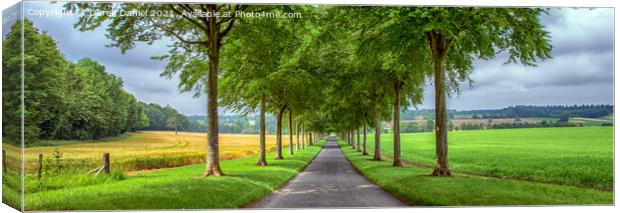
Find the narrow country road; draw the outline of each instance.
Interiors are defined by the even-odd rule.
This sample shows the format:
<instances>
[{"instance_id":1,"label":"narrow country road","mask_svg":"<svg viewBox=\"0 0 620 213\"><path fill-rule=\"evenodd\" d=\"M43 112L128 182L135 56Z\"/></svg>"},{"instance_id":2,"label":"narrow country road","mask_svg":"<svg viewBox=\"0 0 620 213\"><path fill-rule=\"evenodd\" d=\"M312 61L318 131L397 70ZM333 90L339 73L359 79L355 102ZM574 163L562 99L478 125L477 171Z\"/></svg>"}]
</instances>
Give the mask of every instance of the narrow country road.
<instances>
[{"instance_id":1,"label":"narrow country road","mask_svg":"<svg viewBox=\"0 0 620 213\"><path fill-rule=\"evenodd\" d=\"M288 183L272 194L255 204L253 208L310 208L333 207L401 207L406 205L398 200L369 181L358 173L347 159L339 148L334 138L329 138L327 143L312 163L302 172Z\"/></svg>"}]
</instances>

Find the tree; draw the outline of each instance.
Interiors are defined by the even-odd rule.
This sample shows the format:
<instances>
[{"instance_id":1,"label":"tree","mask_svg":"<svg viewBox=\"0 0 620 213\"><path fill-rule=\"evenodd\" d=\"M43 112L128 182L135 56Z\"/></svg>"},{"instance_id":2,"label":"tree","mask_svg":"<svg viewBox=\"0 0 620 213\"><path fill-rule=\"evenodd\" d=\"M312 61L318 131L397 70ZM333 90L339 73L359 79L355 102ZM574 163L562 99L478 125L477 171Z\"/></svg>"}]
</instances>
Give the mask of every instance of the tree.
<instances>
[{"instance_id":1,"label":"tree","mask_svg":"<svg viewBox=\"0 0 620 213\"><path fill-rule=\"evenodd\" d=\"M265 103L265 99L261 97L260 102L260 129L259 154L259 159L257 163L255 164L258 166L267 166L266 153L266 145L265 124L265 113L266 108Z\"/></svg>"},{"instance_id":2,"label":"tree","mask_svg":"<svg viewBox=\"0 0 620 213\"><path fill-rule=\"evenodd\" d=\"M289 128L288 126L289 138L289 154L293 155L294 153L293 136L293 113L291 109L289 109L288 120Z\"/></svg>"},{"instance_id":3,"label":"tree","mask_svg":"<svg viewBox=\"0 0 620 213\"><path fill-rule=\"evenodd\" d=\"M68 65L51 37L35 28L30 20L16 21L3 42L3 54L2 58L3 74L3 133L4 139L18 145L21 141L22 130L20 121L23 111L23 131L24 143L29 143L37 140L42 137L51 137L50 133L55 128L50 121L57 119L58 107L62 106L62 96L63 80L65 76L64 71ZM28 46L22 54L22 45ZM23 104L22 101L22 89L23 91ZM27 109L21 106L28 106Z\"/></svg>"},{"instance_id":4,"label":"tree","mask_svg":"<svg viewBox=\"0 0 620 213\"><path fill-rule=\"evenodd\" d=\"M139 128L141 129L148 128L150 124L150 118L143 112L141 112L140 119L140 124Z\"/></svg>"},{"instance_id":5,"label":"tree","mask_svg":"<svg viewBox=\"0 0 620 213\"><path fill-rule=\"evenodd\" d=\"M182 124L182 114L181 116L178 112L174 111L168 118L167 123L167 127L175 130L175 135L178 134L178 129L181 128Z\"/></svg>"},{"instance_id":6,"label":"tree","mask_svg":"<svg viewBox=\"0 0 620 213\"><path fill-rule=\"evenodd\" d=\"M170 77L180 72L181 82L179 86L182 91L197 91L197 96L202 90L202 84L206 83L208 123L207 131L208 135L205 176L218 176L223 175L219 162L218 98L217 85L220 56L220 50L224 43L224 39L232 29L237 19L234 15L238 11L244 11L249 6L243 5L189 4L176 4L102 3L66 3L66 8L72 10L78 10L87 14L80 17L74 26L78 29L83 31L95 29L108 22L107 37L114 42L110 46L120 48L122 53L134 47L137 42L145 42L149 44L167 37L173 40L169 54L156 58L162 60L169 60L163 75ZM166 11L176 16L123 16L121 12L135 10L145 11L150 10ZM191 14L210 14L203 16L195 16ZM106 11L106 13L96 13L99 11ZM208 67L207 72L203 70ZM98 14L93 16L89 14Z\"/></svg>"},{"instance_id":7,"label":"tree","mask_svg":"<svg viewBox=\"0 0 620 213\"><path fill-rule=\"evenodd\" d=\"M436 176L451 176L448 165L446 97L451 92L459 92L458 86L460 82L468 80L474 58L487 59L494 58L498 53L506 51L508 55L508 62L519 62L525 65L534 66L538 58L542 60L551 58L551 47L548 33L543 28L537 16L545 10L529 8L453 8L432 7L430 8L405 8L404 12L411 15L402 20L402 26L410 26L411 32L421 32L415 39L423 38L427 42L433 67L431 75L433 79L435 91L436 143L436 165L432 174Z\"/></svg>"}]
</instances>

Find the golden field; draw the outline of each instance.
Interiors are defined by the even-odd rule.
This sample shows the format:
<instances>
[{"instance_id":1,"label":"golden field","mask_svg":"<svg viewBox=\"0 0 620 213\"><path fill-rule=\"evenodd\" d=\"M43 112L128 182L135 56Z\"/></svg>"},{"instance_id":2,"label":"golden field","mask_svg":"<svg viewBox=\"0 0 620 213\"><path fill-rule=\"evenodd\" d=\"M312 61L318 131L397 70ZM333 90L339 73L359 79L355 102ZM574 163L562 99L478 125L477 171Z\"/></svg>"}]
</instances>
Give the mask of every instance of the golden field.
<instances>
[{"instance_id":1,"label":"golden field","mask_svg":"<svg viewBox=\"0 0 620 213\"><path fill-rule=\"evenodd\" d=\"M126 171L172 167L203 162L205 157L207 133L180 132L176 134L170 131L141 131L133 133L128 133L125 137L99 142L74 143L66 145L50 146L28 147L24 150L26 173L36 172L38 161L38 154L42 153L44 157L44 165L58 165L57 160L54 156L56 152L63 155L59 158L62 169L76 169L81 170L94 168L101 164L103 152L110 152L112 169L121 169ZM256 155L258 151L259 135L231 134L220 134L220 160L233 159ZM4 143L2 148L8 151L7 155L18 156L19 148ZM275 150L276 135L267 135L267 151ZM283 146L288 147L288 135L283 135ZM7 164L19 163L18 159L8 159Z\"/></svg>"}]
</instances>

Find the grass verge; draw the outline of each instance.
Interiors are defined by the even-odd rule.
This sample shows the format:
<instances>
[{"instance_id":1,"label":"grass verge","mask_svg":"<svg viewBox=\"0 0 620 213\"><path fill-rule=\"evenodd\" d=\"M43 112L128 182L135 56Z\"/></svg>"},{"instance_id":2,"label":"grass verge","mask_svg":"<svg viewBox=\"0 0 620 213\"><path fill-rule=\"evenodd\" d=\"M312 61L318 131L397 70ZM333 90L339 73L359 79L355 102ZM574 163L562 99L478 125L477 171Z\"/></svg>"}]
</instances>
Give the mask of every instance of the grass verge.
<instances>
[{"instance_id":1,"label":"grass verge","mask_svg":"<svg viewBox=\"0 0 620 213\"><path fill-rule=\"evenodd\" d=\"M129 177L123 180L80 187L75 187L32 193L26 193L25 200L26 210L125 210L148 209L202 209L235 208L246 206L268 195L299 173L318 153L326 141L322 140L313 146L308 147L303 151L292 155L284 154L285 160L274 160L274 153L268 153L268 167L258 167L254 165L258 157L221 161L221 167L227 176L221 177L201 177L205 165L193 165L145 173Z\"/></svg>"},{"instance_id":2,"label":"grass verge","mask_svg":"<svg viewBox=\"0 0 620 213\"><path fill-rule=\"evenodd\" d=\"M391 160L377 161L372 161L372 155L364 156L355 150L349 148L344 141L338 139L338 144L343 147L342 151L357 170L368 179L409 205L434 206L470 206L493 205L575 205L582 204L587 205L600 204L613 205L613 193L577 187L538 183L520 180L502 179L488 177L465 175L456 173L451 177L435 177L429 176L431 170L411 167L391 167Z\"/></svg>"},{"instance_id":3,"label":"grass verge","mask_svg":"<svg viewBox=\"0 0 620 213\"><path fill-rule=\"evenodd\" d=\"M450 131L448 137L450 167L452 171L482 176L487 176L575 186L609 191L613 191L613 164L614 154L613 127L566 127L564 128L536 128L459 131ZM435 138L433 132L426 133L415 133L401 134L401 149L402 158L417 165L426 166L435 166ZM393 156L393 134L382 134L381 139L381 148L383 152ZM368 147L372 149L374 145L374 135L368 135Z\"/></svg>"}]
</instances>

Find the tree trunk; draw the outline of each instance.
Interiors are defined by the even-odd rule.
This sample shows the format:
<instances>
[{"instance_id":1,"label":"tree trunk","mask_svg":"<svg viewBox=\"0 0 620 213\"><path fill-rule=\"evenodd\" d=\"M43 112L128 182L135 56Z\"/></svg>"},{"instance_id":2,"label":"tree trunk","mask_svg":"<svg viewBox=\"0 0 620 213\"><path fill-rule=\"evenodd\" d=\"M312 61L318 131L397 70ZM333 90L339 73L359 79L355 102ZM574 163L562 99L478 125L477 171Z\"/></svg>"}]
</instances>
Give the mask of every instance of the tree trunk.
<instances>
[{"instance_id":1,"label":"tree trunk","mask_svg":"<svg viewBox=\"0 0 620 213\"><path fill-rule=\"evenodd\" d=\"M436 165L432 174L434 176L450 176L451 174L448 165L447 138L447 124L446 101L445 81L442 66L444 57L449 47L449 41L445 41L442 34L432 32L428 34L429 41L433 55L434 71L435 97L435 117L436 155Z\"/></svg>"},{"instance_id":2,"label":"tree trunk","mask_svg":"<svg viewBox=\"0 0 620 213\"><path fill-rule=\"evenodd\" d=\"M309 145L313 145L314 143L313 134L311 131L309 134Z\"/></svg>"},{"instance_id":3,"label":"tree trunk","mask_svg":"<svg viewBox=\"0 0 620 213\"><path fill-rule=\"evenodd\" d=\"M300 150L300 144L299 139L300 135L299 132L300 128L299 121L297 121L295 125L296 125L296 132L295 130L296 136L296 144L297 152L301 151Z\"/></svg>"},{"instance_id":4,"label":"tree trunk","mask_svg":"<svg viewBox=\"0 0 620 213\"><path fill-rule=\"evenodd\" d=\"M356 144L355 137L355 131L353 128L351 131L350 129L351 141L352 149L356 149L356 146L355 142Z\"/></svg>"},{"instance_id":5,"label":"tree trunk","mask_svg":"<svg viewBox=\"0 0 620 213\"><path fill-rule=\"evenodd\" d=\"M360 152L361 152L360 141L360 132L359 128L356 128L357 140L357 151Z\"/></svg>"},{"instance_id":6,"label":"tree trunk","mask_svg":"<svg viewBox=\"0 0 620 213\"><path fill-rule=\"evenodd\" d=\"M217 25L217 20L214 18L209 18L208 21L209 28L208 38L209 44L208 49L209 67L207 81L207 113L208 117L207 138L208 136L206 159L206 168L204 174L206 176L221 176L225 174L221 170L219 159L219 138L218 115L218 86L217 86L219 66L219 50L220 46L219 41L219 31ZM207 11L215 13L216 9L216 5L212 4L207 6Z\"/></svg>"},{"instance_id":7,"label":"tree trunk","mask_svg":"<svg viewBox=\"0 0 620 213\"><path fill-rule=\"evenodd\" d=\"M259 152L259 159L257 163L258 166L267 166L266 153L266 142L265 111L265 103L264 98L261 98L260 103L260 118L259 122L260 128Z\"/></svg>"},{"instance_id":8,"label":"tree trunk","mask_svg":"<svg viewBox=\"0 0 620 213\"><path fill-rule=\"evenodd\" d=\"M394 85L394 90L393 115L393 150L393 165L394 167L398 167L402 166L401 154L400 143L400 82L399 82Z\"/></svg>"},{"instance_id":9,"label":"tree trunk","mask_svg":"<svg viewBox=\"0 0 620 213\"><path fill-rule=\"evenodd\" d=\"M368 155L367 146L367 116L364 117L363 134L363 151L362 155Z\"/></svg>"},{"instance_id":10,"label":"tree trunk","mask_svg":"<svg viewBox=\"0 0 620 213\"><path fill-rule=\"evenodd\" d=\"M348 132L349 143L352 147L353 145L354 147L353 140L352 134L350 129Z\"/></svg>"},{"instance_id":11,"label":"tree trunk","mask_svg":"<svg viewBox=\"0 0 620 213\"><path fill-rule=\"evenodd\" d=\"M282 119L285 108L286 110L286 105L284 105L279 111L277 115L277 119L276 124L277 122L276 131L276 160L284 159L282 153Z\"/></svg>"},{"instance_id":12,"label":"tree trunk","mask_svg":"<svg viewBox=\"0 0 620 213\"><path fill-rule=\"evenodd\" d=\"M293 129L292 119L293 113L291 109L289 109L289 120L288 118L289 124L289 151L292 156L294 154L293 137Z\"/></svg>"},{"instance_id":13,"label":"tree trunk","mask_svg":"<svg viewBox=\"0 0 620 213\"><path fill-rule=\"evenodd\" d=\"M301 129L302 141L302 149L306 150L305 149L305 135L303 121L302 119Z\"/></svg>"},{"instance_id":14,"label":"tree trunk","mask_svg":"<svg viewBox=\"0 0 620 213\"><path fill-rule=\"evenodd\" d=\"M381 150L380 139L382 130L381 119L381 113L379 109L379 107L377 107L375 113L375 145L374 156L373 160L377 161L381 161L382 160L381 155Z\"/></svg>"}]
</instances>

